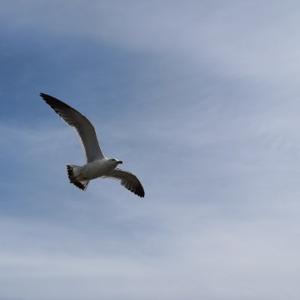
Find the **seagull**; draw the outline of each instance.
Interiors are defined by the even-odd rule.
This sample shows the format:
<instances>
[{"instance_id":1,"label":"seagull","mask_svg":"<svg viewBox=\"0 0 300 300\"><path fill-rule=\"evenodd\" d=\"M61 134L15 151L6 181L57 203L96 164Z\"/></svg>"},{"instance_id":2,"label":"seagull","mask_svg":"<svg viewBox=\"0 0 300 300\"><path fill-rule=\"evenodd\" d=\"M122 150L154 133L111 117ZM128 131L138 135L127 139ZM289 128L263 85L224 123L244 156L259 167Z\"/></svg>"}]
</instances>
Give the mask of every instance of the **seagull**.
<instances>
[{"instance_id":1,"label":"seagull","mask_svg":"<svg viewBox=\"0 0 300 300\"><path fill-rule=\"evenodd\" d=\"M110 178L119 180L122 186L123 186L135 194L140 197L144 197L145 193L142 185L138 178L133 174L117 167L124 162L114 158L109 158L104 155L100 148L95 129L90 121L82 114L67 104L60 100L47 94L41 93L40 95L43 99L59 116L63 118L66 123L75 128L80 137L85 150L87 163L81 166L75 165L67 165L67 171L70 182L82 190L86 190L90 180L98 178Z\"/></svg>"}]
</instances>

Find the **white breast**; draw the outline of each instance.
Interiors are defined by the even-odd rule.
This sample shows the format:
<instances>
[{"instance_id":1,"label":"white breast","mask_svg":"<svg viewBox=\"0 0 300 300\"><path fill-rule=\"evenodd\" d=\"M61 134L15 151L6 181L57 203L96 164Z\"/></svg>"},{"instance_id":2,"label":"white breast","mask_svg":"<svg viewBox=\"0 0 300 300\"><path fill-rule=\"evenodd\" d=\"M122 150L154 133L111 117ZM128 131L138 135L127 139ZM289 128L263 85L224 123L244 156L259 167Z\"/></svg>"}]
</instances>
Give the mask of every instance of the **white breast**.
<instances>
[{"instance_id":1,"label":"white breast","mask_svg":"<svg viewBox=\"0 0 300 300\"><path fill-rule=\"evenodd\" d=\"M102 160L98 160L88 163L81 168L81 175L88 180L106 175L112 171L116 166L117 165L110 163L112 162L105 159L100 159Z\"/></svg>"}]
</instances>

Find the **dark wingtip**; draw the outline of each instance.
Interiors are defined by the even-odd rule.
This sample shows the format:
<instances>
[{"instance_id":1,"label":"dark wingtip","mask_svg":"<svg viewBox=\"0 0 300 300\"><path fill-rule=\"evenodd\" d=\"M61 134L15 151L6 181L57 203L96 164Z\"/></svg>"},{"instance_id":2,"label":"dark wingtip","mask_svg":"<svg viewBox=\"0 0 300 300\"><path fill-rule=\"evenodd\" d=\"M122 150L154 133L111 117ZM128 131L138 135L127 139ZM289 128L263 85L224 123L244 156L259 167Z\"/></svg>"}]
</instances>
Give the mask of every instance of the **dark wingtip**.
<instances>
[{"instance_id":1,"label":"dark wingtip","mask_svg":"<svg viewBox=\"0 0 300 300\"><path fill-rule=\"evenodd\" d=\"M51 96L48 95L44 93L40 93L40 97L47 103L49 104L49 100Z\"/></svg>"},{"instance_id":2,"label":"dark wingtip","mask_svg":"<svg viewBox=\"0 0 300 300\"><path fill-rule=\"evenodd\" d=\"M63 108L74 109L67 104L57 98L54 97L48 94L42 93L40 93L40 95L47 104L53 108L55 112L60 113L57 111L57 107Z\"/></svg>"},{"instance_id":3,"label":"dark wingtip","mask_svg":"<svg viewBox=\"0 0 300 300\"><path fill-rule=\"evenodd\" d=\"M140 189L136 191L136 195L137 195L142 198L144 198L145 194L143 187L142 188L142 185Z\"/></svg>"},{"instance_id":4,"label":"dark wingtip","mask_svg":"<svg viewBox=\"0 0 300 300\"><path fill-rule=\"evenodd\" d=\"M52 99L53 97L49 95L44 93L40 93L40 97L42 97L44 101L46 101L48 104L48 101Z\"/></svg>"}]
</instances>

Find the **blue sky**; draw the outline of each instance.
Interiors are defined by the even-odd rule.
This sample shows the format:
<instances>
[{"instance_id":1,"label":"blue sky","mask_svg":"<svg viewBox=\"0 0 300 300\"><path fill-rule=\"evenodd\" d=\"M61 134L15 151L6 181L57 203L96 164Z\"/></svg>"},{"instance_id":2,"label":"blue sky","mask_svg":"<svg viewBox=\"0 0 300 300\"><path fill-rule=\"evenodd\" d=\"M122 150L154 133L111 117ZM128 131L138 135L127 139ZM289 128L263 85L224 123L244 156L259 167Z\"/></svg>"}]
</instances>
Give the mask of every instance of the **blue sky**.
<instances>
[{"instance_id":1,"label":"blue sky","mask_svg":"<svg viewBox=\"0 0 300 300\"><path fill-rule=\"evenodd\" d=\"M300 75L299 3L295 1L147 1L143 0L109 1L4 1L0 1L0 95L1 99L0 122L1 199L0 204L0 299L27 300L94 300L98 299L127 300L148 299L266 300L299 299L300 207L299 169L300 161L299 115ZM145 186L146 196L142 201L114 181L100 180L92 182L85 194L68 183L65 167L68 163L83 164L84 156L75 133L61 121L39 97L41 91L65 100L92 120L96 127L104 153L124 160L124 168L137 174Z\"/></svg>"}]
</instances>

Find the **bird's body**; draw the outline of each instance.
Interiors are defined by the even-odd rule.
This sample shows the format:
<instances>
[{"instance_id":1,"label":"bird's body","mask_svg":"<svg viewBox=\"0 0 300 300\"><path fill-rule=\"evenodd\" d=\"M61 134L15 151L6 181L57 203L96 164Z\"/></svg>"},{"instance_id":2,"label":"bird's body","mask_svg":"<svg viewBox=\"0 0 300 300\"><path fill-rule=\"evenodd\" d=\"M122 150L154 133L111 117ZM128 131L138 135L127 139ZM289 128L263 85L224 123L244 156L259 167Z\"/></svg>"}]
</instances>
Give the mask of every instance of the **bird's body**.
<instances>
[{"instance_id":1,"label":"bird's body","mask_svg":"<svg viewBox=\"0 0 300 300\"><path fill-rule=\"evenodd\" d=\"M87 188L89 181L98 178L111 178L120 180L122 185L140 197L144 197L144 190L142 185L135 175L127 171L122 170L117 167L122 161L112 158L108 158L104 156L100 148L94 127L88 119L76 110L60 100L49 95L41 93L41 96L45 101L49 105L71 126L76 129L84 146L87 160L86 164L82 166L74 165L67 165L68 176L71 183L83 190Z\"/></svg>"},{"instance_id":2,"label":"bird's body","mask_svg":"<svg viewBox=\"0 0 300 300\"><path fill-rule=\"evenodd\" d=\"M80 180L91 180L99 177L103 177L108 175L116 168L119 163L118 161L111 161L111 160L107 158L102 158L104 159L99 159L88 163L82 166L78 167L78 173L79 171L78 178Z\"/></svg>"}]
</instances>

